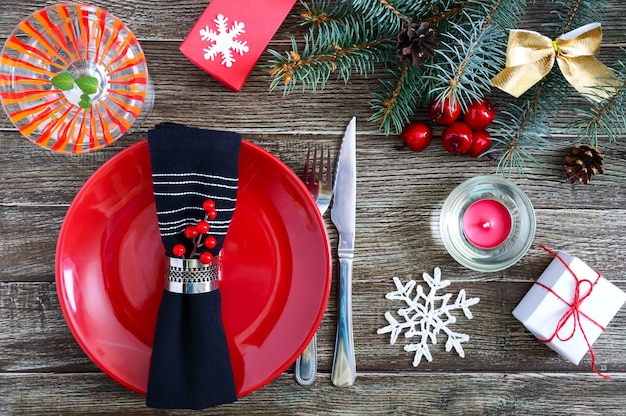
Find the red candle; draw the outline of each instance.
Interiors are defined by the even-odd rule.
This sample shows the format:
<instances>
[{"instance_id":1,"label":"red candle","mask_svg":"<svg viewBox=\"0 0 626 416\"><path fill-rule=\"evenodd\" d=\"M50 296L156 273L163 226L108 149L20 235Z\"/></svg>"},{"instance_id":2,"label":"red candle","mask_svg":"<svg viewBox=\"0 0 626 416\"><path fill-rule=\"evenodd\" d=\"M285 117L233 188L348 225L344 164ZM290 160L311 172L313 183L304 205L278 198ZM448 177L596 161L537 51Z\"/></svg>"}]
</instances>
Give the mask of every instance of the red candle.
<instances>
[{"instance_id":1,"label":"red candle","mask_svg":"<svg viewBox=\"0 0 626 416\"><path fill-rule=\"evenodd\" d=\"M478 247L487 249L496 247L505 241L511 232L512 226L512 219L509 210L501 203L497 201L489 199L483 199L475 202L466 210L462 220L462 225L463 231L467 239L473 244Z\"/></svg>"}]
</instances>

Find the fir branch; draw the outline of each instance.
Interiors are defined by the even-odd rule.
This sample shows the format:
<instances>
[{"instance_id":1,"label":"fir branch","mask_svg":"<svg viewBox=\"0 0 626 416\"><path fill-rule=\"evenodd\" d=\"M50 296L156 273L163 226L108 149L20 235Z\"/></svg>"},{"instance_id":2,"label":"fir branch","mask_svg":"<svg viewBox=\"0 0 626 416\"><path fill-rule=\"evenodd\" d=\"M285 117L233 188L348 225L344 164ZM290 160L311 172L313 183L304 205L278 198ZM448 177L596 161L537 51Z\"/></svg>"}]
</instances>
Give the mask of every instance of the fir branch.
<instances>
[{"instance_id":1,"label":"fir branch","mask_svg":"<svg viewBox=\"0 0 626 416\"><path fill-rule=\"evenodd\" d=\"M416 20L420 20L422 16L432 14L437 2L429 0L398 1L380 0L351 0L350 2L355 12L364 16L375 25L384 25L390 32L397 33L401 30L403 26Z\"/></svg>"},{"instance_id":2,"label":"fir branch","mask_svg":"<svg viewBox=\"0 0 626 416\"><path fill-rule=\"evenodd\" d=\"M300 0L300 5L304 8L304 12L300 13L300 17L302 20L300 23L301 26L312 26L317 29L318 24L319 25L327 24L333 21L340 21L346 18L352 12L352 8L350 6L350 2L319 0L313 0L308 3L302 0Z\"/></svg>"},{"instance_id":3,"label":"fir branch","mask_svg":"<svg viewBox=\"0 0 626 416\"><path fill-rule=\"evenodd\" d=\"M460 102L462 109L466 109L469 103L483 97L491 88L490 79L497 73L504 62L504 53L502 45L506 45L505 32L500 28L506 26L505 22L517 21L524 8L511 5L519 2L508 0L483 0L452 4L449 9L424 19L428 24L438 24L445 40L439 42L439 47L436 51L436 59L430 63L421 65L427 69L420 71L422 75L413 82L398 77L398 84L393 88L386 86L387 95L376 94L372 106L376 113L369 119L379 121L382 130L388 135L393 125L398 133L410 118L416 107L430 102L435 96L441 99L452 97ZM393 100L397 96L413 97L412 100ZM498 28L491 25L493 21L498 21ZM407 89L406 93L396 88ZM476 15L482 19L476 21ZM388 107L391 102L394 106Z\"/></svg>"},{"instance_id":4,"label":"fir branch","mask_svg":"<svg viewBox=\"0 0 626 416\"><path fill-rule=\"evenodd\" d=\"M401 131L405 125L409 122L416 109L420 93L420 89L415 87L423 77L423 71L426 67L413 67L407 59L399 72L391 69L388 71L394 81L380 80L384 90L384 93L373 93L374 98L370 105L374 111L369 120L377 123L385 134L389 134L392 130Z\"/></svg>"},{"instance_id":5,"label":"fir branch","mask_svg":"<svg viewBox=\"0 0 626 416\"><path fill-rule=\"evenodd\" d=\"M376 121L386 130L390 130L390 126L384 124L390 122L391 118L390 116L394 111L398 103L398 98L403 90L403 86L405 82L407 74L411 66L410 61L406 59L399 75L393 91L388 99L382 99L384 96L378 96L380 104L377 102L372 105L376 112L370 117L370 121Z\"/></svg>"},{"instance_id":6,"label":"fir branch","mask_svg":"<svg viewBox=\"0 0 626 416\"><path fill-rule=\"evenodd\" d=\"M609 142L614 142L626 134L626 87L624 82L626 79L626 66L621 60L617 64L621 67L616 73L616 78L619 79L621 84L615 93L602 100L592 102L589 106L576 108L577 116L580 118L569 126L578 130L577 142L584 141L597 148L599 136L605 135ZM605 93L600 96L607 96Z\"/></svg>"},{"instance_id":7,"label":"fir branch","mask_svg":"<svg viewBox=\"0 0 626 416\"><path fill-rule=\"evenodd\" d=\"M329 44L334 43L341 43L343 39L351 37L350 33L354 27L363 25L364 21L355 17L349 2L333 2L332 6L326 1L313 0L310 5L301 1L301 3L304 7L306 11L301 14L302 21L301 26L311 26L312 31L310 33L314 32L318 39L325 39Z\"/></svg>"},{"instance_id":8,"label":"fir branch","mask_svg":"<svg viewBox=\"0 0 626 416\"><path fill-rule=\"evenodd\" d=\"M409 20L407 18L389 6L385 2L377 0L353 0L351 4L355 13L363 17L366 21L370 22L374 26L383 26L387 28L386 31L389 33L396 33L400 31L404 21Z\"/></svg>"},{"instance_id":9,"label":"fir branch","mask_svg":"<svg viewBox=\"0 0 626 416\"><path fill-rule=\"evenodd\" d=\"M534 144L536 151L542 152L551 135L548 122L545 115L557 113L560 107L566 100L570 87L558 71L554 70L522 97L527 97L528 105L522 106L509 105L510 111L504 113L512 117L506 122L517 127L514 131L510 129L501 130L502 138L497 140L499 146L494 146L491 152L501 151L497 169L497 174L506 171L509 175L514 168L522 175L528 160L538 163L530 150ZM596 17L603 2L591 2L584 0L552 0L558 10L555 14L560 18L560 35L569 29L571 25L577 25L591 16Z\"/></svg>"},{"instance_id":10,"label":"fir branch","mask_svg":"<svg viewBox=\"0 0 626 416\"><path fill-rule=\"evenodd\" d=\"M546 115L533 121L533 129L524 128L529 122L531 117L538 114L542 116L546 113L535 113L532 107L538 104L527 101L520 106L511 103L507 109L502 110L499 117L495 119L491 128L493 145L485 154L499 154L498 163L496 169L498 173L510 176L514 170L521 176L529 161L536 166L540 165L534 155L537 149L542 150L551 143L548 139L550 127L550 121Z\"/></svg>"},{"instance_id":11,"label":"fir branch","mask_svg":"<svg viewBox=\"0 0 626 416\"><path fill-rule=\"evenodd\" d=\"M556 19L550 19L550 22L544 24L543 27L552 27L554 30L550 37L555 37L569 31L591 22L600 21L606 7L606 0L551 0L552 8L553 9L552 16L556 16Z\"/></svg>"},{"instance_id":12,"label":"fir branch","mask_svg":"<svg viewBox=\"0 0 626 416\"><path fill-rule=\"evenodd\" d=\"M444 44L448 49L441 48L438 53L443 54L450 68L446 68L433 64L437 70L439 88L433 91L434 95L438 95L438 99L451 98L460 102L461 107L464 111L471 102L481 98L491 89L490 79L495 76L504 62L504 52L501 47L506 41L504 29L510 27L511 22L517 23L525 10L520 6L525 5L524 1L496 0L490 3L469 3L461 10L456 10L467 17L463 21L463 26L452 23L452 29L445 35L453 41ZM466 37L463 39L455 38L455 34ZM442 76L451 75L447 80ZM449 59L456 54L456 59Z\"/></svg>"},{"instance_id":13,"label":"fir branch","mask_svg":"<svg viewBox=\"0 0 626 416\"><path fill-rule=\"evenodd\" d=\"M471 102L481 98L491 90L490 79L497 74L504 63L504 52L501 47L504 37L502 32L494 28L485 21L479 22L474 22L468 17L465 26L451 24L452 30L444 35L449 41L440 43L440 47L436 52L442 59L438 62L432 62L434 81L437 86L431 91L440 100L451 98L458 101L464 111ZM469 27L469 31L464 28Z\"/></svg>"},{"instance_id":14,"label":"fir branch","mask_svg":"<svg viewBox=\"0 0 626 416\"><path fill-rule=\"evenodd\" d=\"M490 11L486 14L485 21L496 28L504 32L508 32L508 30L517 27L525 13L527 5L526 0L519 0L515 1L505 0L497 0L494 4Z\"/></svg>"},{"instance_id":15,"label":"fir branch","mask_svg":"<svg viewBox=\"0 0 626 416\"><path fill-rule=\"evenodd\" d=\"M370 75L378 64L386 66L393 80L382 80L382 92L373 94L371 119L380 123L380 127L387 135L393 130L399 132L410 119L418 106L429 103L435 94L459 96L464 109L469 102L483 97L490 88L489 80L495 75L503 57L503 31L518 20L524 8L518 5L525 0L342 0L311 0L302 15L303 24L311 25L301 52L293 37L291 51L281 53L271 50L270 73L274 76L270 89L274 89L282 84L284 95L292 92L298 84L314 89L323 88L333 74L346 83L352 74ZM426 61L417 69L397 57L397 37L404 26L414 22L425 22L433 26L443 39L438 46L434 60L429 65Z\"/></svg>"},{"instance_id":16,"label":"fir branch","mask_svg":"<svg viewBox=\"0 0 626 416\"><path fill-rule=\"evenodd\" d=\"M349 45L344 47L334 42L328 45L324 38L317 37L312 29L309 34L305 36L305 45L303 51L299 53L297 41L292 37L292 50L283 55L273 50L268 50L275 58L269 62L271 66L269 71L274 78L269 90L273 90L282 82L284 86L284 94L292 93L297 84L301 84L304 91L308 85L314 90L318 88L323 89L327 81L333 73L337 73L337 78L347 82L352 74L367 75L373 73L377 62L384 60L384 56L395 42L395 38L391 36L382 37L378 36L371 37L372 40L361 43L352 42L369 36L361 36L356 30L351 39L343 39L342 45ZM364 31L369 30L361 25Z\"/></svg>"},{"instance_id":17,"label":"fir branch","mask_svg":"<svg viewBox=\"0 0 626 416\"><path fill-rule=\"evenodd\" d=\"M311 25L316 30L325 25L332 24L332 23L339 24L351 13L350 3L346 2L319 0L310 1L310 4L301 0L300 4L304 7L305 11L301 13L301 26Z\"/></svg>"}]
</instances>

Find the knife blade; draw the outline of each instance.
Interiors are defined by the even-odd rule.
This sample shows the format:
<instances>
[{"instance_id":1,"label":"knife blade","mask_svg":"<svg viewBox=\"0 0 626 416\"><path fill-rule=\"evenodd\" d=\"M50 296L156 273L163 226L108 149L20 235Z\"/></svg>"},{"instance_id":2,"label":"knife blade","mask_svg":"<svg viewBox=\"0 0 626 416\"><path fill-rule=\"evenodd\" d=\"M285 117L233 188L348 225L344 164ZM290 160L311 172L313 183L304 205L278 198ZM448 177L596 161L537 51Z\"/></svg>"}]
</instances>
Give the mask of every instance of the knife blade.
<instances>
[{"instance_id":1,"label":"knife blade","mask_svg":"<svg viewBox=\"0 0 626 416\"><path fill-rule=\"evenodd\" d=\"M331 377L333 384L338 387L346 387L354 384L356 376L356 366L353 339L352 318L352 271L355 235L356 197L356 118L353 117L346 128L339 151L333 188L333 205L331 209L331 219L339 234L338 248L337 252L339 261L338 300L338 319L333 363Z\"/></svg>"}]
</instances>

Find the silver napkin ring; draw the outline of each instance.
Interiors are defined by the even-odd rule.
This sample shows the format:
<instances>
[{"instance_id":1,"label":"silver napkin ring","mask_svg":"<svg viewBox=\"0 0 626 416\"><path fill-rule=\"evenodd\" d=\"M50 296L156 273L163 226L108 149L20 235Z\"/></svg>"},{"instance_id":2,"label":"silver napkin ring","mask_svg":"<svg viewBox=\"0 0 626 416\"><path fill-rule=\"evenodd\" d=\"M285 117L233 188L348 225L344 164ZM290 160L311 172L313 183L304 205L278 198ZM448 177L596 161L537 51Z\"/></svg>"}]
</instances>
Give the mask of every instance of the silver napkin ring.
<instances>
[{"instance_id":1,"label":"silver napkin ring","mask_svg":"<svg viewBox=\"0 0 626 416\"><path fill-rule=\"evenodd\" d=\"M220 265L219 256L215 256L210 264L205 264L196 259L189 259L177 258L165 256L165 277L164 286L165 290L176 293L185 294L197 294L210 292L219 288Z\"/></svg>"}]
</instances>

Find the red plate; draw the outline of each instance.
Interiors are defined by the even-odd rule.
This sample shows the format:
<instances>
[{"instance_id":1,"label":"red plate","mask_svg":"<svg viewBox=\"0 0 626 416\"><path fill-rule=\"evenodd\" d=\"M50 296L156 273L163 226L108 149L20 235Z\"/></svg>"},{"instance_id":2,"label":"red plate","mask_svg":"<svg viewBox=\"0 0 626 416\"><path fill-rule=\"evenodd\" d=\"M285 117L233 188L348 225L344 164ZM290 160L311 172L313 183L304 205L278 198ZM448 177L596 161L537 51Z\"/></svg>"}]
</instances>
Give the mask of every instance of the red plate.
<instances>
[{"instance_id":1,"label":"red plate","mask_svg":"<svg viewBox=\"0 0 626 416\"><path fill-rule=\"evenodd\" d=\"M310 194L292 171L279 160L261 148L243 140L240 156L240 177L237 207L223 250L223 279L220 283L223 302L223 319L228 339L238 397L244 396L270 382L291 365L309 342L320 323L327 303L331 280L331 259L329 243L323 221ZM87 355L109 376L123 385L141 394L146 392L156 315L162 292L163 248L157 225L148 148L145 140L122 151L97 170L78 193L69 209L60 232L56 256L56 283L61 306L72 333Z\"/></svg>"}]
</instances>

